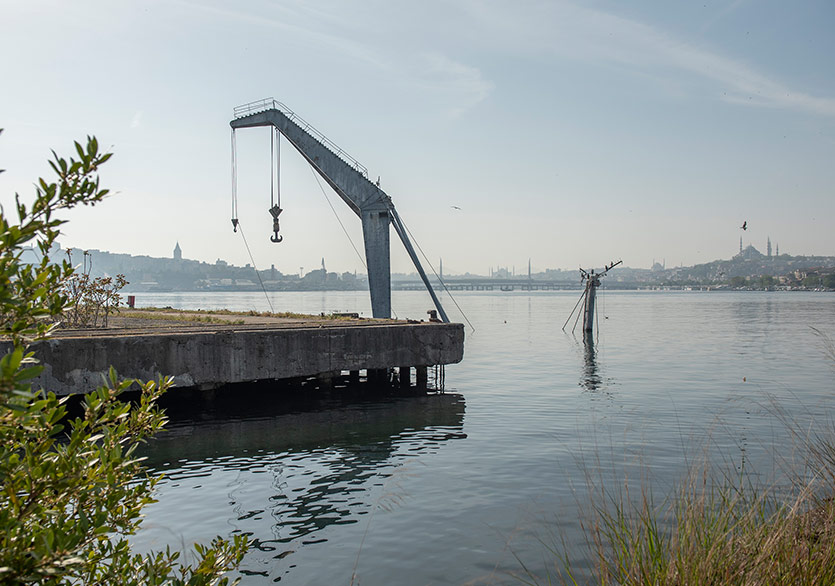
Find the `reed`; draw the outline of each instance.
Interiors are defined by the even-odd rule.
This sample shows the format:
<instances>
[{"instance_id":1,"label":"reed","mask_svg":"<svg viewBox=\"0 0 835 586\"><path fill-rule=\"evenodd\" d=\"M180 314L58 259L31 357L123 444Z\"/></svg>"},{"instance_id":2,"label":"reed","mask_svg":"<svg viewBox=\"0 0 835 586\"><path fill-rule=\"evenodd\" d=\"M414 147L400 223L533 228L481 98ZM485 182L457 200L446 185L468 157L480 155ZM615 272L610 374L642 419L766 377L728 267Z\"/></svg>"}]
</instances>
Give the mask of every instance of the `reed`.
<instances>
[{"instance_id":1,"label":"reed","mask_svg":"<svg viewBox=\"0 0 835 586\"><path fill-rule=\"evenodd\" d=\"M544 581L527 570L523 582L530 584L588 584L638 586L742 585L746 586L835 584L835 432L831 424L826 432L810 436L797 433L795 437L802 437L807 458L801 471L795 471L788 485L755 486L747 474L727 475L703 461L691 471L671 496L657 504L644 481L638 495L631 494L628 483L614 489L596 489L580 523L592 567L582 575L574 567L567 547L550 549L558 559L555 575L548 575Z\"/></svg>"}]
</instances>

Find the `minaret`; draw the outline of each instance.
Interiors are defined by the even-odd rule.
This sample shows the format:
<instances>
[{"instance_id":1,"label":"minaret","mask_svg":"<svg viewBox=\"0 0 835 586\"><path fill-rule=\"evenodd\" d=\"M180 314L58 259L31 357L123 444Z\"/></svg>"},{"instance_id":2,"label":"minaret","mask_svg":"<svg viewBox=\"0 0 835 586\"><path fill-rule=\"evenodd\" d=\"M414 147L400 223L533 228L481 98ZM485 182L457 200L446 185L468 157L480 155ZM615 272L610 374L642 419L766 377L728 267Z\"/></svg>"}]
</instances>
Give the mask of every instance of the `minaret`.
<instances>
[{"instance_id":1,"label":"minaret","mask_svg":"<svg viewBox=\"0 0 835 586\"><path fill-rule=\"evenodd\" d=\"M177 242L174 249L173 254L174 261L175 260L182 260L182 252L180 247L179 242Z\"/></svg>"},{"instance_id":2,"label":"minaret","mask_svg":"<svg viewBox=\"0 0 835 586\"><path fill-rule=\"evenodd\" d=\"M323 272L327 273L326 272L325 260L323 256L322 258L321 265Z\"/></svg>"},{"instance_id":3,"label":"minaret","mask_svg":"<svg viewBox=\"0 0 835 586\"><path fill-rule=\"evenodd\" d=\"M776 247L775 256L779 257L779 244L776 244L775 249Z\"/></svg>"},{"instance_id":4,"label":"minaret","mask_svg":"<svg viewBox=\"0 0 835 586\"><path fill-rule=\"evenodd\" d=\"M743 249L743 243L742 236L740 236L739 252L742 253Z\"/></svg>"},{"instance_id":5,"label":"minaret","mask_svg":"<svg viewBox=\"0 0 835 586\"><path fill-rule=\"evenodd\" d=\"M766 246L767 253L767 257L769 257L769 259L772 255L772 247L770 239L770 237L768 237L767 240L767 248Z\"/></svg>"},{"instance_id":6,"label":"minaret","mask_svg":"<svg viewBox=\"0 0 835 586\"><path fill-rule=\"evenodd\" d=\"M440 258L439 261L439 278L442 282L443 278L443 265L442 258Z\"/></svg>"}]
</instances>

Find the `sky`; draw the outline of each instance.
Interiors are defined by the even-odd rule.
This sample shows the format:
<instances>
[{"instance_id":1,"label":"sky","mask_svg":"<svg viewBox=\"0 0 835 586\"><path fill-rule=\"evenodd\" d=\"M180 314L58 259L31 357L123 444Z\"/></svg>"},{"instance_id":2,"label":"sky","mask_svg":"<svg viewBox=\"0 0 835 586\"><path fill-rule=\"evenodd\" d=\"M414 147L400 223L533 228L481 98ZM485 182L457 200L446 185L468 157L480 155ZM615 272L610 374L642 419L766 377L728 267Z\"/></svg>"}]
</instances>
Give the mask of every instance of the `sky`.
<instances>
[{"instance_id":1,"label":"sky","mask_svg":"<svg viewBox=\"0 0 835 586\"><path fill-rule=\"evenodd\" d=\"M70 155L73 141L93 134L114 156L101 170L101 183L115 193L98 206L67 211L62 246L169 258L178 241L186 258L299 272L321 267L323 257L329 271L364 272L360 221L316 175L286 140L280 141L279 184L283 243L270 243L270 130L263 128L237 131L238 213L245 237L232 231L230 122L235 106L268 97L280 101L363 164L391 198L418 245L435 268L442 258L444 273L488 273L492 266L518 271L601 266L616 258L633 267L692 265L734 255L741 239L765 252L767 238L788 254L835 255L835 67L835 5L831 1L719 0L697 2L496 0L251 0L245 3L219 0L0 0L0 128L0 202L9 214L15 192L30 200L38 176L48 176L51 150ZM410 262L392 230L392 271L412 272Z\"/></svg>"}]
</instances>

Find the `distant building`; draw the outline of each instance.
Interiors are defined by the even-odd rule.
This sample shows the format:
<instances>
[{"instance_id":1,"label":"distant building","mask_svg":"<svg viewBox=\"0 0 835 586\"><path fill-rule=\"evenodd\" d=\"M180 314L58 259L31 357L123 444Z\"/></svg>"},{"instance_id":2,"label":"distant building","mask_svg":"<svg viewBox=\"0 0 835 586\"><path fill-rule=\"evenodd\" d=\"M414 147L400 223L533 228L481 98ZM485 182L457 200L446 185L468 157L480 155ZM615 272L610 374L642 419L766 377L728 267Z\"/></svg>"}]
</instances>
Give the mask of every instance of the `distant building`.
<instances>
[{"instance_id":1,"label":"distant building","mask_svg":"<svg viewBox=\"0 0 835 586\"><path fill-rule=\"evenodd\" d=\"M182 252L180 247L179 242L177 242L174 249L173 254L173 258L176 260L182 260Z\"/></svg>"},{"instance_id":2,"label":"distant building","mask_svg":"<svg viewBox=\"0 0 835 586\"><path fill-rule=\"evenodd\" d=\"M734 256L732 260L758 260L764 258L764 255L751 245L748 245L738 254Z\"/></svg>"}]
</instances>

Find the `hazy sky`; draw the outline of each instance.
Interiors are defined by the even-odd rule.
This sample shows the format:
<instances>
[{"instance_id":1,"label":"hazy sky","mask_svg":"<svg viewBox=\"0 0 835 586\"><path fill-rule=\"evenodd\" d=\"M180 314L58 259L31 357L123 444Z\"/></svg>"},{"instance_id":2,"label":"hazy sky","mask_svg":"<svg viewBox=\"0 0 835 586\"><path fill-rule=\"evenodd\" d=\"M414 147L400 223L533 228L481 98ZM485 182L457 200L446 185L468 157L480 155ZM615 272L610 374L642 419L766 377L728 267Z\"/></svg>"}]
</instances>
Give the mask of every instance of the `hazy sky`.
<instances>
[{"instance_id":1,"label":"hazy sky","mask_svg":"<svg viewBox=\"0 0 835 586\"><path fill-rule=\"evenodd\" d=\"M623 259L626 266L649 267L654 259L688 265L732 256L741 236L764 252L767 236L788 254L835 254L835 33L835 3L824 1L590 2L458 0L251 0L247 2L212 0L117 1L77 0L0 0L0 128L1 200L9 213L14 191L29 198L35 178L46 173L50 148L68 154L73 140L93 134L116 154L102 170L103 183L118 193L99 206L70 213L63 245L169 257L178 240L185 257L212 262L219 258L241 265L250 262L242 238L230 228L230 120L235 105L269 97L282 101L361 162L386 191L433 264L442 256L445 272L487 272L491 266L572 268ZM329 270L364 270L307 164L282 140L282 244L270 244L268 129L239 130L239 215L257 265L290 273L318 267L324 256ZM330 190L326 191L357 247L363 242L358 220ZM412 270L393 232L393 271Z\"/></svg>"}]
</instances>

